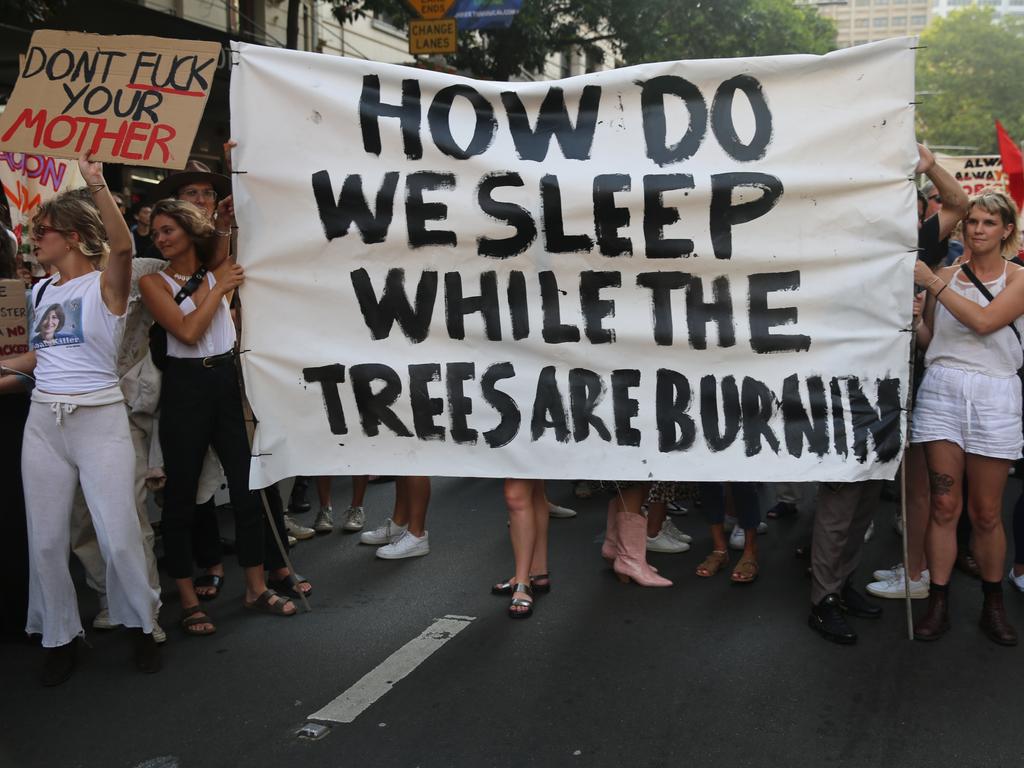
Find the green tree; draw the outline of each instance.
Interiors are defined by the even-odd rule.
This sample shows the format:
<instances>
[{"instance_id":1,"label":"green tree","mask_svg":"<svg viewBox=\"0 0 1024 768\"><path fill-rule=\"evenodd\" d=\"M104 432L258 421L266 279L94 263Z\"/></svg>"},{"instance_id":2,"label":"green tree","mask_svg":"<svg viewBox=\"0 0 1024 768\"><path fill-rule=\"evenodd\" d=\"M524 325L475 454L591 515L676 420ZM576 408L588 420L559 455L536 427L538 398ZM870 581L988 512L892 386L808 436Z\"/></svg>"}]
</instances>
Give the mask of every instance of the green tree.
<instances>
[{"instance_id":1,"label":"green tree","mask_svg":"<svg viewBox=\"0 0 1024 768\"><path fill-rule=\"evenodd\" d=\"M998 147L994 123L997 118L1018 142L1024 138L1024 19L1009 15L997 21L991 9L970 7L936 20L922 33L917 68L917 89L919 93L917 116L919 136L932 145L975 147L982 153L997 153Z\"/></svg>"},{"instance_id":2,"label":"green tree","mask_svg":"<svg viewBox=\"0 0 1024 768\"><path fill-rule=\"evenodd\" d=\"M802 52L823 53L834 47L835 29L831 22L819 16L814 9L796 5L790 0L706 0L696 3L673 0L526 0L509 29L460 33L459 52L448 59L452 65L477 77L505 80L523 73L540 71L549 55L565 50L584 50L600 59L604 55L598 43L606 43L617 60L627 64L670 59L761 55ZM372 12L383 13L395 19L412 13L401 0L330 0L341 23Z\"/></svg>"}]
</instances>

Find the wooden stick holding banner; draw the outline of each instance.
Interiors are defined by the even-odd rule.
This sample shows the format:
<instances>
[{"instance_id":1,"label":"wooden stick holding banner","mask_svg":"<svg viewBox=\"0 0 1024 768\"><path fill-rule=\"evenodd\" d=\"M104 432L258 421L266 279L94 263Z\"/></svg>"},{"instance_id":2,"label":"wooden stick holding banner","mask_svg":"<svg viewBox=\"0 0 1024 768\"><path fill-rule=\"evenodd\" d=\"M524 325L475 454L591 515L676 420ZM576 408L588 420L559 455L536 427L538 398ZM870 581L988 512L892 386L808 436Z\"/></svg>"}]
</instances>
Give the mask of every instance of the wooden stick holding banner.
<instances>
[{"instance_id":1,"label":"wooden stick holding banner","mask_svg":"<svg viewBox=\"0 0 1024 768\"><path fill-rule=\"evenodd\" d=\"M907 479L910 450L910 428L913 405L913 388L917 333L912 321L908 380L909 384L907 395L907 417L906 444L904 449L900 472L900 515L902 530L901 542L902 546L902 558L904 573L905 605L908 641L914 639L912 604L910 589L910 570L908 543L907 504L908 481Z\"/></svg>"}]
</instances>

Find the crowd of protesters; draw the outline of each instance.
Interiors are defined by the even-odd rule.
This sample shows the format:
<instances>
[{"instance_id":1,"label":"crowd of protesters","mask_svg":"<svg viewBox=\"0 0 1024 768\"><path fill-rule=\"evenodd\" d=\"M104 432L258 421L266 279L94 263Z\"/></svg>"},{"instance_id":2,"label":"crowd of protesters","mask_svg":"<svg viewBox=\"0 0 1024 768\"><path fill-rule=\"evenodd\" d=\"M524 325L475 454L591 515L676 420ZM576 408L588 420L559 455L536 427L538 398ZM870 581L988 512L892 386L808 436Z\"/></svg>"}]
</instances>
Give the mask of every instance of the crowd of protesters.
<instances>
[{"instance_id":1,"label":"crowd of protesters","mask_svg":"<svg viewBox=\"0 0 1024 768\"><path fill-rule=\"evenodd\" d=\"M292 571L286 551L299 541L339 529L356 534L384 560L427 556L430 477L396 477L392 514L369 530L363 503L371 477L353 478L351 503L337 521L331 503L331 477L314 478L319 505L310 527L297 517L310 511L309 478L294 478L287 506L275 485L262 492L250 489L246 405L236 368L239 316L233 299L246 274L237 261L231 180L196 162L160 182L151 198L134 205L129 229L124 200L108 188L101 165L84 156L78 161L87 186L42 203L27 234L37 277L16 257L13 232L0 235L0 277L26 280L30 352L1 361L0 415L22 435L2 478L24 519L4 518L4 537L27 540L28 602L20 629L42 638L42 684L57 685L74 673L77 641L84 634L68 558L73 551L101 602L94 628L126 627L135 634L134 661L141 671L161 669L160 587L148 495L159 490L163 567L176 586L181 608L176 623L185 636L212 635L218 627L210 606L227 580L214 495L226 479L246 609L281 618L292 617L314 588L310 580ZM1015 645L1018 637L1007 616L1002 591L1007 546L1002 521L1002 500L1008 476L1021 456L1024 278L1020 277L1018 211L1007 194L987 190L971 200L922 146L917 171L927 179L918 196L919 241L913 316L916 359L906 470L906 523L896 520L910 553L906 563L876 571L867 591L874 597L927 599L913 630L918 640L937 640L950 628L949 583L954 566L980 578L983 596L980 628L996 644ZM711 548L695 568L696 577L711 578L724 571L736 584L751 584L759 578L758 538L769 520L798 514L800 499L814 496L812 541L804 548L811 582L810 626L832 642L853 643L858 637L848 617L876 618L882 611L854 583L865 541L872 533L883 482L776 484L776 503L763 516L756 484L584 480L576 484L577 496L607 493L608 513L601 553L620 580L654 588L673 585L647 561L647 552L686 553L694 540L674 526L673 515L700 506L710 526ZM506 478L504 488L513 558L511 575L490 587L506 599L509 618L529 618L537 595L552 591L548 549L549 520L576 514L547 500L544 480ZM1007 580L1024 593L1024 495L1013 514L1018 555ZM9 576L25 563L4 557Z\"/></svg>"}]
</instances>

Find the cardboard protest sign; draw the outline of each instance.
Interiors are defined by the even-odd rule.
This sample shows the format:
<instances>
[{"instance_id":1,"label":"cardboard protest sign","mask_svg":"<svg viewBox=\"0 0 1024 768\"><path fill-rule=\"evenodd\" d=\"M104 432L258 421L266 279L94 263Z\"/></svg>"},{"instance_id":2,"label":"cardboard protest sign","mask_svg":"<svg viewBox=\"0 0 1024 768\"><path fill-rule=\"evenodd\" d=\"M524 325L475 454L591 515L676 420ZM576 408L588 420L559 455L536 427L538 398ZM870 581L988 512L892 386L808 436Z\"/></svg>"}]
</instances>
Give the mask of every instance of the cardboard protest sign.
<instances>
[{"instance_id":1,"label":"cardboard protest sign","mask_svg":"<svg viewBox=\"0 0 1024 768\"><path fill-rule=\"evenodd\" d=\"M1 279L0 284L0 359L28 352L27 304L25 282L15 279ZM5 236L0 229L0 237Z\"/></svg>"},{"instance_id":2,"label":"cardboard protest sign","mask_svg":"<svg viewBox=\"0 0 1024 768\"><path fill-rule=\"evenodd\" d=\"M969 196L977 195L986 189L993 188L1004 192L1008 191L1008 179L1003 169L1001 157L996 155L955 156L936 154L936 160L939 165L951 174L958 181Z\"/></svg>"},{"instance_id":3,"label":"cardboard protest sign","mask_svg":"<svg viewBox=\"0 0 1024 768\"><path fill-rule=\"evenodd\" d=\"M9 103L0 118L0 149L59 157L75 157L90 149L96 160L179 169L185 166L213 81L221 48L217 42L189 41L143 36L106 36L49 30L35 31Z\"/></svg>"},{"instance_id":4,"label":"cardboard protest sign","mask_svg":"<svg viewBox=\"0 0 1024 768\"><path fill-rule=\"evenodd\" d=\"M245 268L242 366L258 422L250 477L255 488L295 474L405 474L556 478L853 481L894 476L904 442L916 221L913 40L896 39L828 54L650 64L550 82L485 82L391 65L240 44L231 87L240 260Z\"/></svg>"},{"instance_id":5,"label":"cardboard protest sign","mask_svg":"<svg viewBox=\"0 0 1024 768\"><path fill-rule=\"evenodd\" d=\"M43 156L11 152L0 152L0 184L10 209L13 228L20 241L24 239L24 232L37 208L44 202L62 192L84 186L85 182L75 160L66 160Z\"/></svg>"}]
</instances>

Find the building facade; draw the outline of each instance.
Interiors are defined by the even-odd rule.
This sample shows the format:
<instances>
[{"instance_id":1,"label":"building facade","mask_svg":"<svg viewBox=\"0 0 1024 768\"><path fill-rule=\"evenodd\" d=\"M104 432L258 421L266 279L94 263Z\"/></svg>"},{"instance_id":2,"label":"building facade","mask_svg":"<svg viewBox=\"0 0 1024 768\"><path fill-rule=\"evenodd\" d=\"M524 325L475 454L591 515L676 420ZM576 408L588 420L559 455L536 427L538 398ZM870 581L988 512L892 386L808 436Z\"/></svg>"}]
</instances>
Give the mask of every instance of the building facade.
<instances>
[{"instance_id":1,"label":"building facade","mask_svg":"<svg viewBox=\"0 0 1024 768\"><path fill-rule=\"evenodd\" d=\"M932 13L943 18L952 11L958 10L971 5L976 5L988 8L992 8L997 19L1005 15L1024 14L1024 0L934 0Z\"/></svg>"},{"instance_id":2,"label":"building facade","mask_svg":"<svg viewBox=\"0 0 1024 768\"><path fill-rule=\"evenodd\" d=\"M927 25L931 17L933 3L954 1L948 0L797 0L798 4L816 6L821 15L834 21L837 29L837 47L843 48L894 37L920 34Z\"/></svg>"}]
</instances>

